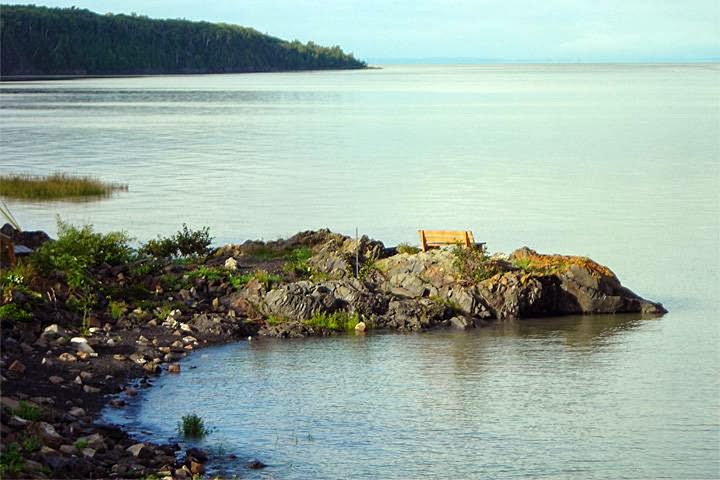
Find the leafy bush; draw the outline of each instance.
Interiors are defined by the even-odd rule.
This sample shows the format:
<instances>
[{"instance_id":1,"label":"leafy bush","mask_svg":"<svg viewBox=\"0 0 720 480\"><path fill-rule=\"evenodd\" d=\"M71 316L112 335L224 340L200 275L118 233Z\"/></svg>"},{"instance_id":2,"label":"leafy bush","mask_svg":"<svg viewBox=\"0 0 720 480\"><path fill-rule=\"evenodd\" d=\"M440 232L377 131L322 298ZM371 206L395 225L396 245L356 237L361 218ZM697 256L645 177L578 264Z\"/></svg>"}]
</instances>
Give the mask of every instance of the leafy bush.
<instances>
[{"instance_id":1,"label":"leafy bush","mask_svg":"<svg viewBox=\"0 0 720 480\"><path fill-rule=\"evenodd\" d=\"M230 285L237 290L241 288L254 278L254 275L250 273L235 275L229 275L227 279Z\"/></svg>"},{"instance_id":2,"label":"leafy bush","mask_svg":"<svg viewBox=\"0 0 720 480\"><path fill-rule=\"evenodd\" d=\"M118 265L126 262L131 258L132 249L129 245L130 238L123 232L112 232L105 234L94 232L92 226L88 225L79 228L58 220L58 239L53 242L46 242L32 255L32 263L41 273L48 274L56 270L65 272L69 277L78 272L86 274L87 269L98 267L102 264Z\"/></svg>"},{"instance_id":3,"label":"leafy bush","mask_svg":"<svg viewBox=\"0 0 720 480\"><path fill-rule=\"evenodd\" d=\"M185 223L181 229L175 235L165 238L160 237L149 241L140 249L140 253L157 258L163 258L186 257L193 255L205 255L208 253L212 238L209 234L209 227L204 227L199 230L190 230Z\"/></svg>"},{"instance_id":4,"label":"leafy bush","mask_svg":"<svg viewBox=\"0 0 720 480\"><path fill-rule=\"evenodd\" d=\"M407 243L401 243L396 247L397 253L401 254L405 253L406 254L415 254L420 253L421 249L415 246L413 246Z\"/></svg>"},{"instance_id":5,"label":"leafy bush","mask_svg":"<svg viewBox=\"0 0 720 480\"><path fill-rule=\"evenodd\" d=\"M520 269L524 271L530 271L532 262L531 258L527 257L517 257L519 258L514 258L512 261L513 265Z\"/></svg>"},{"instance_id":6,"label":"leafy bush","mask_svg":"<svg viewBox=\"0 0 720 480\"><path fill-rule=\"evenodd\" d=\"M453 265L459 274L462 280L473 283L477 283L489 278L501 272L502 268L500 264L486 255L484 248L480 247L464 247L459 245L453 248L452 252L454 256Z\"/></svg>"},{"instance_id":7,"label":"leafy bush","mask_svg":"<svg viewBox=\"0 0 720 480\"><path fill-rule=\"evenodd\" d=\"M18 322L27 322L33 319L33 314L25 310L14 303L8 303L0 306L0 320L6 320Z\"/></svg>"},{"instance_id":8,"label":"leafy bush","mask_svg":"<svg viewBox=\"0 0 720 480\"><path fill-rule=\"evenodd\" d=\"M178 433L189 438L201 438L210 433L206 427L202 418L195 414L189 414L183 416L177 427Z\"/></svg>"}]
</instances>

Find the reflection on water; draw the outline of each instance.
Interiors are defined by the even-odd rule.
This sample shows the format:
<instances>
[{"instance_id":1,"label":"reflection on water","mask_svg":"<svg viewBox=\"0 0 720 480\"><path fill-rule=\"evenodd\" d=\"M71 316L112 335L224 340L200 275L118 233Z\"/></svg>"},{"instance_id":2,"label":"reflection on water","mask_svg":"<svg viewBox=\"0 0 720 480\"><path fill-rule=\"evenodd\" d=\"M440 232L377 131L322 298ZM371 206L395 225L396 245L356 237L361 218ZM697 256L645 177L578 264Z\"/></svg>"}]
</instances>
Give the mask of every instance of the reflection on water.
<instances>
[{"instance_id":1,"label":"reflection on water","mask_svg":"<svg viewBox=\"0 0 720 480\"><path fill-rule=\"evenodd\" d=\"M690 426L667 421L677 417L677 404L665 402L658 392L663 380L650 378L638 366L653 343L659 321L632 315L519 320L471 332L441 331L425 334L393 334L293 340L259 339L197 352L184 362L181 376L164 376L125 411L109 410L106 417L152 439L175 439L174 425L181 415L192 411L200 413L216 430L200 446L236 452L241 460L217 464L233 474L245 458L258 457L272 466L262 473L242 472L248 478L403 478L434 477L467 478L504 478L546 476L554 478L654 478L662 474L705 477L713 470L712 451L697 449L698 441L711 442L717 422L706 414L703 424ZM685 454L705 455L702 462L689 462Z\"/></svg>"}]
</instances>

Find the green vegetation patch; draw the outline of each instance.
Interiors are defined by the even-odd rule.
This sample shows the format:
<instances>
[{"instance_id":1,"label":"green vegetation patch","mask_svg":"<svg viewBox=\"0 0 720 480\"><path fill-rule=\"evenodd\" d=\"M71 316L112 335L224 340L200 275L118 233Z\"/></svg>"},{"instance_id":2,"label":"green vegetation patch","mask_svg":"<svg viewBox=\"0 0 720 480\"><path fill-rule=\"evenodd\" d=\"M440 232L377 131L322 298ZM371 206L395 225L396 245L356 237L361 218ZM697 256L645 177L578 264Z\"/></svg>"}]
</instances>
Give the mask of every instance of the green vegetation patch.
<instances>
[{"instance_id":1,"label":"green vegetation patch","mask_svg":"<svg viewBox=\"0 0 720 480\"><path fill-rule=\"evenodd\" d=\"M208 227L203 227L198 230L193 230L188 227L187 224L183 224L182 229L170 237L160 237L149 241L140 248L139 253L145 255L156 258L173 259L171 258L190 258L194 256L204 256L209 253L212 237L210 236Z\"/></svg>"},{"instance_id":2,"label":"green vegetation patch","mask_svg":"<svg viewBox=\"0 0 720 480\"><path fill-rule=\"evenodd\" d=\"M6 321L21 322L29 322L33 317L32 313L26 310L14 303L9 303L0 306L0 320Z\"/></svg>"},{"instance_id":3,"label":"green vegetation patch","mask_svg":"<svg viewBox=\"0 0 720 480\"><path fill-rule=\"evenodd\" d=\"M185 437L198 439L203 437L210 433L208 429L205 425L203 419L199 416L193 413L193 414L184 415L178 424L177 429L179 434Z\"/></svg>"},{"instance_id":4,"label":"green vegetation patch","mask_svg":"<svg viewBox=\"0 0 720 480\"><path fill-rule=\"evenodd\" d=\"M452 248L453 258L453 265L459 275L461 280L472 283L478 283L492 277L497 274L503 272L503 267L502 263L487 256L484 248L480 247L465 247L459 245Z\"/></svg>"},{"instance_id":5,"label":"green vegetation patch","mask_svg":"<svg viewBox=\"0 0 720 480\"><path fill-rule=\"evenodd\" d=\"M108 196L115 191L127 190L127 185L107 183L91 177L80 177L59 173L48 176L38 176L22 174L0 175L0 195L12 198L34 200L54 200L71 198L98 197Z\"/></svg>"},{"instance_id":6,"label":"green vegetation patch","mask_svg":"<svg viewBox=\"0 0 720 480\"><path fill-rule=\"evenodd\" d=\"M407 243L401 243L396 247L397 253L402 254L415 254L420 253L421 249L415 246L411 245Z\"/></svg>"},{"instance_id":7,"label":"green vegetation patch","mask_svg":"<svg viewBox=\"0 0 720 480\"><path fill-rule=\"evenodd\" d=\"M314 327L332 331L344 331L348 332L354 330L357 324L361 321L357 313L351 313L344 311L337 311L330 314L323 312L317 312L309 319L304 321L303 323Z\"/></svg>"}]
</instances>

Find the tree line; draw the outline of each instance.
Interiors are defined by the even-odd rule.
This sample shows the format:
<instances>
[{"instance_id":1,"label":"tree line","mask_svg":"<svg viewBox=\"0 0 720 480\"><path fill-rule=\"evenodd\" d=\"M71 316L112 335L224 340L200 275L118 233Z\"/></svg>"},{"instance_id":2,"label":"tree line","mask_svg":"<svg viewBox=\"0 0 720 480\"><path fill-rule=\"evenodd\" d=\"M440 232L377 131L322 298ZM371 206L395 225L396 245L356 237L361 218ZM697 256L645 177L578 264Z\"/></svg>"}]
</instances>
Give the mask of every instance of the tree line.
<instances>
[{"instance_id":1,"label":"tree line","mask_svg":"<svg viewBox=\"0 0 720 480\"><path fill-rule=\"evenodd\" d=\"M338 46L323 47L311 42L304 44L298 41L290 42L261 33L251 28L221 23L197 22L179 19L158 20L136 15L110 14L101 15L85 9L0 5L0 72L1 76L66 75L172 74L181 73L224 73L363 68L367 65L346 53Z\"/></svg>"}]
</instances>

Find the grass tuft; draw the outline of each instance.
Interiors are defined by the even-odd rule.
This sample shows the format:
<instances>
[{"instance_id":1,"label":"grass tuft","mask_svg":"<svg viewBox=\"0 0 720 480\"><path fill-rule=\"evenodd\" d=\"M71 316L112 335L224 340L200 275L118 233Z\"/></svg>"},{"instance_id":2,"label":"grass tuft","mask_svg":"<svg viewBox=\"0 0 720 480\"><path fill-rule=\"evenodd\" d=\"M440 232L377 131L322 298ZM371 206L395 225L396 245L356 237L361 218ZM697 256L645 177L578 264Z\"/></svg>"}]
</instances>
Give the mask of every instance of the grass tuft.
<instances>
[{"instance_id":1,"label":"grass tuft","mask_svg":"<svg viewBox=\"0 0 720 480\"><path fill-rule=\"evenodd\" d=\"M193 413L193 414L184 415L178 425L177 429L179 434L189 438L201 438L210 433L206 427L202 418Z\"/></svg>"},{"instance_id":2,"label":"grass tuft","mask_svg":"<svg viewBox=\"0 0 720 480\"><path fill-rule=\"evenodd\" d=\"M107 196L116 191L127 191L127 185L102 182L98 179L90 177L80 177L72 176L62 173L58 173L48 176L41 176L21 174L0 175L0 195L13 198L35 200L54 200L70 198L95 197Z\"/></svg>"},{"instance_id":3,"label":"grass tuft","mask_svg":"<svg viewBox=\"0 0 720 480\"><path fill-rule=\"evenodd\" d=\"M331 314L320 312L315 313L310 319L303 321L308 325L318 328L334 331L353 331L360 320L358 313L351 313L344 311L337 311Z\"/></svg>"}]
</instances>

